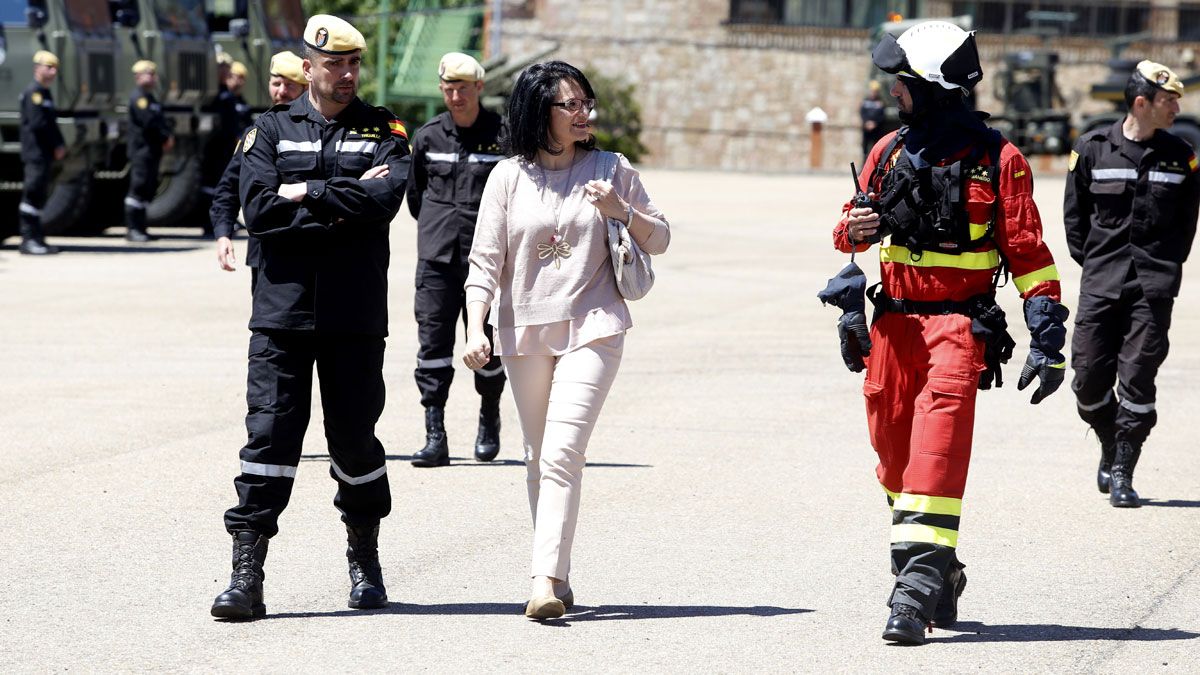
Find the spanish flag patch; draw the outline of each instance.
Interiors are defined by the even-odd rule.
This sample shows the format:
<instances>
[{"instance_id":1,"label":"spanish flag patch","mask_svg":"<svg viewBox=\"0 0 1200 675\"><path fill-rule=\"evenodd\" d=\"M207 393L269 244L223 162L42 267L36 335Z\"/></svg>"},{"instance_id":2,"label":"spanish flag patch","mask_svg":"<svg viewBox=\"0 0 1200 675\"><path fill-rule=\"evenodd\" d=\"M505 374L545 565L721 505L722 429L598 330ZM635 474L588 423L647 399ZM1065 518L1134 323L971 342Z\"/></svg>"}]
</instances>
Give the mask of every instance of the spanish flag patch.
<instances>
[{"instance_id":1,"label":"spanish flag patch","mask_svg":"<svg viewBox=\"0 0 1200 675\"><path fill-rule=\"evenodd\" d=\"M1193 173L1200 169L1200 160L1199 162L1195 153L1190 155L1188 162L1188 166Z\"/></svg>"},{"instance_id":2,"label":"spanish flag patch","mask_svg":"<svg viewBox=\"0 0 1200 675\"><path fill-rule=\"evenodd\" d=\"M408 136L407 131L403 123L397 119L393 119L388 124L392 135L401 137L407 140Z\"/></svg>"}]
</instances>

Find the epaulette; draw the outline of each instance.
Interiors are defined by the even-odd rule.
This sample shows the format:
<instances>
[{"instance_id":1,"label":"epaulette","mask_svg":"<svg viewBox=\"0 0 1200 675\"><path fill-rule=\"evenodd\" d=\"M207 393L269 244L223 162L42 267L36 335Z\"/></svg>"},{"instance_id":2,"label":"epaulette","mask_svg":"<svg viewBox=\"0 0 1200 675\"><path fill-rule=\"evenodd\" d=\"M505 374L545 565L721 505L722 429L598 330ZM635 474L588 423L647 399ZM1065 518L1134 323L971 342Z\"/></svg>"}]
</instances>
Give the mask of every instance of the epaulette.
<instances>
[{"instance_id":1,"label":"epaulette","mask_svg":"<svg viewBox=\"0 0 1200 675\"><path fill-rule=\"evenodd\" d=\"M289 109L291 105L291 101L286 103L276 104L269 108L268 112L274 112L285 111Z\"/></svg>"}]
</instances>

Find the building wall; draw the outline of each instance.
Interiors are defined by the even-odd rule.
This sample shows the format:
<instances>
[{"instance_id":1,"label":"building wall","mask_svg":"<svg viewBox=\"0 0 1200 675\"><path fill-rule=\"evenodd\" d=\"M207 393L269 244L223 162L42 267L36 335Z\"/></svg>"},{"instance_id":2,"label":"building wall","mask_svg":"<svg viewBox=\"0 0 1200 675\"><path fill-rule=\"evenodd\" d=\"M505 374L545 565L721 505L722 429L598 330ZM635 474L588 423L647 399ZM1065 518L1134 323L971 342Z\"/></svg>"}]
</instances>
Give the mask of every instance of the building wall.
<instances>
[{"instance_id":1,"label":"building wall","mask_svg":"<svg viewBox=\"0 0 1200 675\"><path fill-rule=\"evenodd\" d=\"M643 142L651 149L645 164L673 168L713 168L752 171L798 171L812 168L838 169L860 159L858 108L871 68L866 30L728 25L729 0L613 0L582 3L575 0L533 0L525 3L527 18L505 18L502 27L503 50L517 56L557 42L560 48L550 57L566 60L586 71L622 78L634 84L643 112ZM1100 40L1055 41L1062 65L1058 80L1069 108L1085 113L1105 110L1109 106L1086 98L1087 87L1106 76L1109 51ZM1037 39L980 35L980 48L986 75L980 87L979 108L998 110L988 77L1007 50L1039 47ZM1167 44L1131 46L1125 53L1155 59L1177 68L1186 53L1200 51L1200 45ZM818 106L827 113L820 160L813 157L812 126L805 121L806 113ZM1173 33L1174 25L1164 26L1162 16L1178 17L1174 9L1164 8L1154 23L1159 34ZM1200 95L1184 97L1184 112L1200 113Z\"/></svg>"}]
</instances>

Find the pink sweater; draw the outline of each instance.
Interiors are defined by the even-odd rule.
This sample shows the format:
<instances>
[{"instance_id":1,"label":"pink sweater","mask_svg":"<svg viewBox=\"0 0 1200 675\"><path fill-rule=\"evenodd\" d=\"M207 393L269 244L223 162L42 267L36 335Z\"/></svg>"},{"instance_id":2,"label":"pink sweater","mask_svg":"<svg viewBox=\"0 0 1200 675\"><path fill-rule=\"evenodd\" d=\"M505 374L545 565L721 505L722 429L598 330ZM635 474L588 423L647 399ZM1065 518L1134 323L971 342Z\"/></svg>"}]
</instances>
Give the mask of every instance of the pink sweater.
<instances>
[{"instance_id":1,"label":"pink sweater","mask_svg":"<svg viewBox=\"0 0 1200 675\"><path fill-rule=\"evenodd\" d=\"M610 263L606 221L596 208L585 199L584 184L596 178L598 152L582 152L571 169L544 172L537 165L516 157L501 161L491 173L483 193L469 263L469 274L465 285L467 302L482 301L492 305L489 322L498 327L540 325L584 317L589 312L621 301ZM654 221L654 230L642 249L652 255L664 253L670 241L669 224L645 192L637 171L620 155L613 182L618 194L642 214ZM570 258L562 259L556 270L554 257L538 259L538 244L548 244L555 230L555 211L559 209L561 239L572 247Z\"/></svg>"}]
</instances>

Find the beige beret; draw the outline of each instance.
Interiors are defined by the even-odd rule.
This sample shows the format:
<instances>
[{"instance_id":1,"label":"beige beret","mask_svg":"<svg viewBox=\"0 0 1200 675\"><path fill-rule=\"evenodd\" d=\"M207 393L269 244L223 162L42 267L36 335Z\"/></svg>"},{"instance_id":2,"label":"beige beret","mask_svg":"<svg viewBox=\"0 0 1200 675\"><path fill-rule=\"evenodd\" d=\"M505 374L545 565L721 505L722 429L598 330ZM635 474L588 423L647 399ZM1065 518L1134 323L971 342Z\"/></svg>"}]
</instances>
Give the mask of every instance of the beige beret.
<instances>
[{"instance_id":1,"label":"beige beret","mask_svg":"<svg viewBox=\"0 0 1200 675\"><path fill-rule=\"evenodd\" d=\"M270 67L270 75L274 76L278 76L301 85L307 86L308 83L304 76L302 64L303 60L291 51L282 51L272 56Z\"/></svg>"},{"instance_id":2,"label":"beige beret","mask_svg":"<svg viewBox=\"0 0 1200 675\"><path fill-rule=\"evenodd\" d=\"M60 63L58 57L51 52L44 50L38 50L33 57L33 63L39 65L46 66L59 67Z\"/></svg>"},{"instance_id":3,"label":"beige beret","mask_svg":"<svg viewBox=\"0 0 1200 675\"><path fill-rule=\"evenodd\" d=\"M230 73L234 75L243 77L244 78L248 76L248 68L241 62L235 61L230 64Z\"/></svg>"},{"instance_id":4,"label":"beige beret","mask_svg":"<svg viewBox=\"0 0 1200 675\"><path fill-rule=\"evenodd\" d=\"M444 81L465 81L472 82L484 80L485 75L484 68L476 59L467 54L456 52L444 54L439 64L439 78Z\"/></svg>"},{"instance_id":5,"label":"beige beret","mask_svg":"<svg viewBox=\"0 0 1200 675\"><path fill-rule=\"evenodd\" d=\"M357 51L366 51L366 44L364 36L348 22L332 15L319 14L311 17L306 26L303 39L306 45L323 53L335 55L342 55Z\"/></svg>"},{"instance_id":6,"label":"beige beret","mask_svg":"<svg viewBox=\"0 0 1200 675\"><path fill-rule=\"evenodd\" d=\"M134 74L153 73L157 71L157 65L152 61L143 59L134 63L131 70Z\"/></svg>"},{"instance_id":7,"label":"beige beret","mask_svg":"<svg viewBox=\"0 0 1200 675\"><path fill-rule=\"evenodd\" d=\"M1161 64L1146 60L1144 60L1137 64L1137 72L1150 82L1165 91L1182 96L1184 92L1184 88L1179 78L1172 70Z\"/></svg>"}]
</instances>

